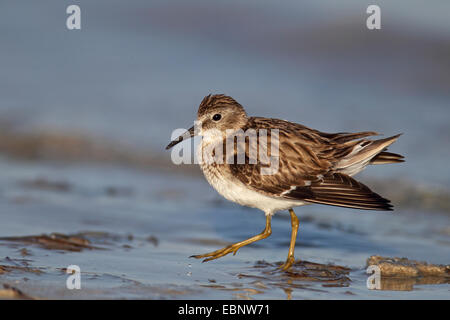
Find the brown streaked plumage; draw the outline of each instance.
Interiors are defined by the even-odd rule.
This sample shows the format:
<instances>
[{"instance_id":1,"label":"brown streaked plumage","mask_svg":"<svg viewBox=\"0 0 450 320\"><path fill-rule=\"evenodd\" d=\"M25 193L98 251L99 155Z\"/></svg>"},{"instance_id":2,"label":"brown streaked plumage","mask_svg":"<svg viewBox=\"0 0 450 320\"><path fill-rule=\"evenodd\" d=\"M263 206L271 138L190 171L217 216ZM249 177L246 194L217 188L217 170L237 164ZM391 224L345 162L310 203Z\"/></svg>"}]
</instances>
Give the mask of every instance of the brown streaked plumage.
<instances>
[{"instance_id":1,"label":"brown streaked plumage","mask_svg":"<svg viewBox=\"0 0 450 320\"><path fill-rule=\"evenodd\" d=\"M200 162L201 167L208 182L225 198L243 205L258 208L266 213L266 227L262 233L249 239L207 254L194 256L209 261L237 251L240 247L269 236L271 232L270 219L275 212L288 209L291 215L292 229L291 244L287 261L281 266L286 271L294 261L294 249L298 226L298 220L292 208L307 204L321 204L367 210L393 210L390 201L373 192L365 185L351 177L361 171L368 165L377 164L398 163L403 161L403 156L385 151L400 135L374 140L367 138L378 134L376 132L342 133L326 133L284 120L256 117L248 117L243 107L231 97L223 95L209 95L204 98L199 107L197 119L201 123L199 135L203 136L202 142L199 148L199 154L211 147L217 147L213 153L223 148L222 164L219 160L213 163ZM270 156L274 155L274 148L279 145L279 154L276 170L270 174L261 174L263 168L267 168L269 164L258 158L252 163L252 155L266 152ZM256 144L250 142L250 137L235 138L234 134L238 135L242 132L268 133L266 147L259 137ZM192 127L186 134L171 142L167 149L194 135ZM227 140L231 138L236 141L230 154L226 154ZM237 163L238 151L243 151L245 162ZM272 134L275 128L279 137Z\"/></svg>"}]
</instances>

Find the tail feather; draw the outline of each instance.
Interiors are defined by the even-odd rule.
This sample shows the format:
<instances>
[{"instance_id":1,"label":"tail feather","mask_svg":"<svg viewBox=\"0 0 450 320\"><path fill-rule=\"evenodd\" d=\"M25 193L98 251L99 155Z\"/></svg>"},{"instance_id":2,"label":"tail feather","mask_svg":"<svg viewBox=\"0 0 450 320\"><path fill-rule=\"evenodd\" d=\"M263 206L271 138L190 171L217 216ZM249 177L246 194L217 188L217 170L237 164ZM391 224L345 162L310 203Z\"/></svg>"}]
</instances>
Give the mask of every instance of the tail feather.
<instances>
[{"instance_id":1,"label":"tail feather","mask_svg":"<svg viewBox=\"0 0 450 320\"><path fill-rule=\"evenodd\" d=\"M374 165L381 164L400 163L404 162L405 161L403 156L399 154L383 151L377 155L373 158L372 159L369 164Z\"/></svg>"},{"instance_id":2,"label":"tail feather","mask_svg":"<svg viewBox=\"0 0 450 320\"><path fill-rule=\"evenodd\" d=\"M388 146L395 142L401 134L399 134L394 136L383 139L375 140L361 140L353 146L353 150L339 161L337 163L335 169L340 172L347 174L351 176L361 171L369 164L394 163L399 162L403 162L403 156L392 153L385 152Z\"/></svg>"}]
</instances>

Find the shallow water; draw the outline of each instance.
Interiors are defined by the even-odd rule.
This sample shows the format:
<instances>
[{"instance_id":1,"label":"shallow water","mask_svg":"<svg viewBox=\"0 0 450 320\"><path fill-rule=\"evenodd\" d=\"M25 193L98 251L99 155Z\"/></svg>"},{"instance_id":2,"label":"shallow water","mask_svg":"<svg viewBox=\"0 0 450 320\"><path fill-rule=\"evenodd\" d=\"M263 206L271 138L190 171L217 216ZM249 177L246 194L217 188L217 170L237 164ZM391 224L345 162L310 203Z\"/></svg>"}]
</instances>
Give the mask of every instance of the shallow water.
<instances>
[{"instance_id":1,"label":"shallow water","mask_svg":"<svg viewBox=\"0 0 450 320\"><path fill-rule=\"evenodd\" d=\"M364 26L365 8L358 0L344 2L338 6L329 1L278 2L238 1L219 3L202 0L193 1L188 7L183 1L78 1L82 10L83 27L79 32L68 31L64 24L66 4L55 0L42 3L30 1L3 1L0 12L0 36L3 44L0 53L0 121L12 121L19 130L32 131L37 129L70 130L108 137L158 152L162 151L174 129L191 127L201 98L212 92L230 94L245 107L250 115L289 119L326 132L341 131L376 131L388 136L403 132L404 136L393 146L396 152L406 155L408 163L394 168L373 169L376 175L409 177L418 181L450 187L450 177L446 172L448 167L450 132L448 128L450 92L449 63L450 41L447 14L450 4L446 2L429 6L417 1L382 2L385 27L382 32L370 33Z\"/></svg>"},{"instance_id":2,"label":"shallow water","mask_svg":"<svg viewBox=\"0 0 450 320\"><path fill-rule=\"evenodd\" d=\"M0 265L8 269L0 275L0 282L17 288L35 298L234 298L238 299L361 298L449 298L449 284L429 284L421 279L402 279L396 285L385 285L400 290L367 290L366 259L372 255L395 256L447 265L450 259L450 175L448 169L450 130L449 3L444 2L430 6L419 1L381 1L383 25L382 32L368 32L364 25L366 6L357 0L336 4L332 1L229 1L221 3L204 0L186 1L108 0L77 0L82 10L82 31L65 30L66 2L8 1L0 3L0 150L0 238L59 233L67 235L80 234L101 249L58 250L20 241L0 240ZM218 260L205 263L188 257L213 250L260 233L265 224L263 213L226 202L210 188L197 171L170 167L170 153L162 153L174 128L190 127L202 97L210 93L229 93L243 105L250 115L288 119L324 131L377 131L386 135L405 133L390 149L406 156L406 164L373 167L361 174L362 182L377 180L376 191L395 202L395 213L364 212L320 206L309 206L297 209L301 224L296 253L297 258L327 266L331 273L313 270L315 265L299 263L290 276L273 270L286 258L290 236L290 221L285 211L274 216L272 236ZM82 290L66 290L66 267L75 264L82 270ZM91 139L113 143L98 152L89 148ZM122 143L140 152L116 153L114 147ZM319 275L320 280L299 276L303 270L306 275ZM50 133L50 139L42 137L40 129ZM88 136L79 145L79 133ZM331 268L329 263L351 269Z\"/></svg>"},{"instance_id":3,"label":"shallow water","mask_svg":"<svg viewBox=\"0 0 450 320\"><path fill-rule=\"evenodd\" d=\"M440 264L448 263L450 252L449 215L436 213L428 214L398 209L392 214L313 206L296 209L301 223L296 250L296 258L326 265L330 264L350 268L333 274L333 267L325 267L327 273L308 271L308 275L323 275L317 279L301 277L304 265L296 266L291 275L276 271L277 265L285 260L290 238L290 221L285 211L274 216L272 237L240 249L235 256L231 255L206 263L193 259L190 255L208 252L259 233L263 228L265 219L262 212L244 208L224 201L199 177L190 177L164 172L140 171L121 167L85 165L57 165L24 163L1 160L0 166L3 173L0 179L0 210L2 214L1 237L13 237L55 233L72 234L82 233L96 249L84 249L80 251L50 250L38 244L0 240L0 265L38 269L39 273L28 270L14 269L0 276L0 280L35 298L84 298L231 299L308 299L395 298L399 299L422 298L426 299L449 298L449 284L415 284L415 279L404 279L397 287L407 291L367 290L366 260L370 255L400 256ZM70 265L78 265L81 270L81 290L66 290L67 275L63 270Z\"/></svg>"}]
</instances>

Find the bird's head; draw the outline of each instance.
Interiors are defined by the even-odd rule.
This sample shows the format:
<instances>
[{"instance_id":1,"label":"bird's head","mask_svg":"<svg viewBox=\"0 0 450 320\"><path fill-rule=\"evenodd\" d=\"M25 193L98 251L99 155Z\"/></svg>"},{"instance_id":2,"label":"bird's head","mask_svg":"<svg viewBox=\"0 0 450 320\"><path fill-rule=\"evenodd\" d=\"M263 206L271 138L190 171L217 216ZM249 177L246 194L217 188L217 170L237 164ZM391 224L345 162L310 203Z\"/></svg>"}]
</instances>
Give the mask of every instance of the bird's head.
<instances>
[{"instance_id":1,"label":"bird's head","mask_svg":"<svg viewBox=\"0 0 450 320\"><path fill-rule=\"evenodd\" d=\"M198 109L196 125L191 127L190 129L169 144L165 149L169 149L180 142L188 139L196 135L205 136L212 135L216 136L221 134L224 138L227 130L238 130L244 127L248 120L247 115L243 107L231 97L221 94L217 95L207 95L202 101Z\"/></svg>"}]
</instances>

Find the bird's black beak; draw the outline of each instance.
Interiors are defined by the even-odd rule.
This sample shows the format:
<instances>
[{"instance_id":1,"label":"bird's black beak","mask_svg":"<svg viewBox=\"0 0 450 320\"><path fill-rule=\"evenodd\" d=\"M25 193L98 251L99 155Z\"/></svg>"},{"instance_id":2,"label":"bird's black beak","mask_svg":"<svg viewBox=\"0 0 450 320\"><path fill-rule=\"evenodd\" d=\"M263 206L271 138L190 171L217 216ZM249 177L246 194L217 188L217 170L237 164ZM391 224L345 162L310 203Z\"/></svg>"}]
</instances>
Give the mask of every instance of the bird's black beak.
<instances>
[{"instance_id":1,"label":"bird's black beak","mask_svg":"<svg viewBox=\"0 0 450 320\"><path fill-rule=\"evenodd\" d=\"M170 149L171 148L177 144L185 140L187 140L196 135L194 130L195 126L193 126L183 134L176 139L172 141L166 146L166 150Z\"/></svg>"}]
</instances>

